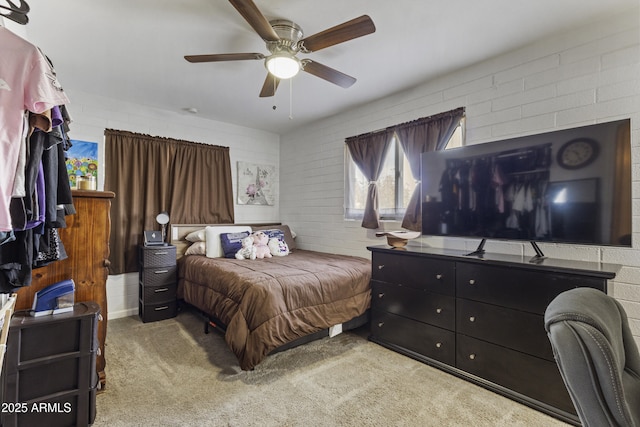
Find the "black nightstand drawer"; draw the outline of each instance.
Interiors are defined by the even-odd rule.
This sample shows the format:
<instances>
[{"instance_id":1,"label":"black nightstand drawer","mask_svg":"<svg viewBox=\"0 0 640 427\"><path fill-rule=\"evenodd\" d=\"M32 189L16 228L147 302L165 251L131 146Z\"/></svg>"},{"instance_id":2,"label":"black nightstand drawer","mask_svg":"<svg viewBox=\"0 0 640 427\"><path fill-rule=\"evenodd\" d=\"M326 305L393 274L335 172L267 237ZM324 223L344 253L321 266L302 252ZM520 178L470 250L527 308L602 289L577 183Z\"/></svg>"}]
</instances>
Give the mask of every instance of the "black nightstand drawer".
<instances>
[{"instance_id":1,"label":"black nightstand drawer","mask_svg":"<svg viewBox=\"0 0 640 427\"><path fill-rule=\"evenodd\" d=\"M177 279L177 267L175 264L170 266L150 268L145 268L141 270L140 275L141 273L140 281L146 286L156 286L175 283Z\"/></svg>"},{"instance_id":2,"label":"black nightstand drawer","mask_svg":"<svg viewBox=\"0 0 640 427\"><path fill-rule=\"evenodd\" d=\"M176 261L176 246L159 246L157 247L141 247L140 254L140 262L145 268L154 267L159 267L171 265L175 265Z\"/></svg>"},{"instance_id":3,"label":"black nightstand drawer","mask_svg":"<svg viewBox=\"0 0 640 427\"><path fill-rule=\"evenodd\" d=\"M167 319L177 316L177 302L178 301L174 300L169 302L153 304L143 304L141 300L139 304L139 309L140 317L144 323Z\"/></svg>"},{"instance_id":4,"label":"black nightstand drawer","mask_svg":"<svg viewBox=\"0 0 640 427\"><path fill-rule=\"evenodd\" d=\"M177 283L173 283L168 285L154 286L148 286L140 284L140 294L145 304L152 304L164 302L170 302L176 299Z\"/></svg>"}]
</instances>

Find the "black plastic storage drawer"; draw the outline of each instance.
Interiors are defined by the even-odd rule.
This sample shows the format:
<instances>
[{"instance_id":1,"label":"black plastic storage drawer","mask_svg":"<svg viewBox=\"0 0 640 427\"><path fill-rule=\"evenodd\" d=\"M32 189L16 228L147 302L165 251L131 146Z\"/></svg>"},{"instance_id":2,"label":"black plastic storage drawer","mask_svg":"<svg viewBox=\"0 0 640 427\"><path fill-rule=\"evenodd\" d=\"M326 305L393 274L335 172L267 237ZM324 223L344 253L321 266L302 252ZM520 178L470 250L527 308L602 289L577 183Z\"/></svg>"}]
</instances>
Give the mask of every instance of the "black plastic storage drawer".
<instances>
[{"instance_id":1,"label":"black plastic storage drawer","mask_svg":"<svg viewBox=\"0 0 640 427\"><path fill-rule=\"evenodd\" d=\"M96 369L97 344L97 326L101 308L94 302L82 302L74 305L72 312L34 317L27 310L15 312L12 318L7 341L5 363L2 373L2 402L22 405L22 411L2 412L2 427L25 426L45 426L49 427L86 426L93 423L96 414L95 399L98 377Z\"/></svg>"},{"instance_id":2,"label":"black plastic storage drawer","mask_svg":"<svg viewBox=\"0 0 640 427\"><path fill-rule=\"evenodd\" d=\"M159 246L154 248L148 247L141 247L140 254L140 258L139 262L144 265L145 268L154 267L160 267L175 264L176 256L176 246Z\"/></svg>"},{"instance_id":3,"label":"black plastic storage drawer","mask_svg":"<svg viewBox=\"0 0 640 427\"><path fill-rule=\"evenodd\" d=\"M167 319L177 316L177 301L174 299L173 301L151 304L140 302L139 307L140 318L144 323Z\"/></svg>"}]
</instances>

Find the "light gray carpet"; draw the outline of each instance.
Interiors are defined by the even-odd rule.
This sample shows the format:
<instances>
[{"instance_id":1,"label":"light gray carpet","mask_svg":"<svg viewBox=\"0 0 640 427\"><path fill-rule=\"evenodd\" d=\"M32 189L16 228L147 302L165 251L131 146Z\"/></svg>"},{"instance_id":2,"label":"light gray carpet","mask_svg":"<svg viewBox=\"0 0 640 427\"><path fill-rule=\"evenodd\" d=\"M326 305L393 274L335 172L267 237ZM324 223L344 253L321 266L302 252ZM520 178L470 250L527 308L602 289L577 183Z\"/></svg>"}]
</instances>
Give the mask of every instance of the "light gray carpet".
<instances>
[{"instance_id":1,"label":"light gray carpet","mask_svg":"<svg viewBox=\"0 0 640 427\"><path fill-rule=\"evenodd\" d=\"M253 371L243 372L217 331L204 335L202 317L187 310L174 319L144 324L135 317L109 320L106 347L106 389L97 396L97 415L94 426L370 426L565 426L562 422L458 378L394 352L366 340L365 331L341 334L270 356Z\"/></svg>"}]
</instances>

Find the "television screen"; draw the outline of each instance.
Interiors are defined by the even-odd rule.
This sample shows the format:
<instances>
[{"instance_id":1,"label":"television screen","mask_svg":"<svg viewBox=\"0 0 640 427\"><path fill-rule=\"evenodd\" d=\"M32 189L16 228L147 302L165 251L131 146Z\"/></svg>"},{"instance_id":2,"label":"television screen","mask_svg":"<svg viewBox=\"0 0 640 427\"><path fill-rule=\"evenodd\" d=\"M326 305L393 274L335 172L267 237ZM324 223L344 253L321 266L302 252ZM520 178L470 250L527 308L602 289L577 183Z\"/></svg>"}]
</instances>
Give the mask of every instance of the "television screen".
<instances>
[{"instance_id":1,"label":"television screen","mask_svg":"<svg viewBox=\"0 0 640 427\"><path fill-rule=\"evenodd\" d=\"M630 120L623 120L427 153L423 153L421 174L422 194L422 234L428 235L566 243L624 246L631 246L631 163Z\"/></svg>"}]
</instances>

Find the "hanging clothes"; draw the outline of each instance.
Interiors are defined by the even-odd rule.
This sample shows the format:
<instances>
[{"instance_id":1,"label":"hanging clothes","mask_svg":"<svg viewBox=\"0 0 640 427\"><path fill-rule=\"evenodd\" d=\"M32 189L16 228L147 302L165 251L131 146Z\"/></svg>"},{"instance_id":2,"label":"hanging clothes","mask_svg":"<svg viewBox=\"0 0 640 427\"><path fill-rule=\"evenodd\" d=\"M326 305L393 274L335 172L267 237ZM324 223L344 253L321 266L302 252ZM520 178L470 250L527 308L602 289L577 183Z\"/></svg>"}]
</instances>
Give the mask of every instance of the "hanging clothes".
<instances>
[{"instance_id":1,"label":"hanging clothes","mask_svg":"<svg viewBox=\"0 0 640 427\"><path fill-rule=\"evenodd\" d=\"M5 28L0 26L0 104L0 162L4 166L0 170L0 231L12 231L10 207L22 144L26 143L24 139L24 110L39 114L57 105L67 104L69 101L56 77L55 72L38 48Z\"/></svg>"},{"instance_id":2,"label":"hanging clothes","mask_svg":"<svg viewBox=\"0 0 640 427\"><path fill-rule=\"evenodd\" d=\"M65 225L64 214L74 209L62 210L58 207L72 205L71 191L66 171L64 149L68 145L65 141L65 105L69 101L57 79L52 65L39 49L0 26L0 120L0 161L5 167L0 170L0 293L14 292L19 287L30 285L32 269L67 257L56 227Z\"/></svg>"}]
</instances>

